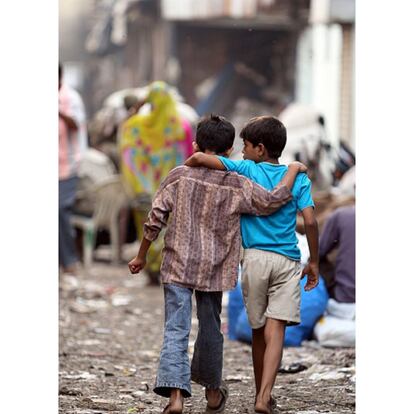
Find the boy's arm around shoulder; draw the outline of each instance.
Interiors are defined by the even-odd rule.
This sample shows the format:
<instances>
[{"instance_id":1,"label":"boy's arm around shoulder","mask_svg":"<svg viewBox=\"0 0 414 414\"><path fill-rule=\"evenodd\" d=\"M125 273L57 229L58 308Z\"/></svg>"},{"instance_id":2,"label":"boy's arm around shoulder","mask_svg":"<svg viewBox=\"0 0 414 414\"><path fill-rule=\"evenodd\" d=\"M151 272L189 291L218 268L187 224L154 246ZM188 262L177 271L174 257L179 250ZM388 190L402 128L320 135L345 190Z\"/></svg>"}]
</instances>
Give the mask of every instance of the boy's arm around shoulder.
<instances>
[{"instance_id":1,"label":"boy's arm around shoulder","mask_svg":"<svg viewBox=\"0 0 414 414\"><path fill-rule=\"evenodd\" d=\"M299 172L306 172L307 168L302 164L298 162L294 162L288 166L288 171L282 181L270 192L265 189L261 186L247 179L246 178L243 187L243 202L241 206L241 213L259 215L268 215L273 213L292 199L291 189L296 177Z\"/></svg>"},{"instance_id":2,"label":"boy's arm around shoulder","mask_svg":"<svg viewBox=\"0 0 414 414\"><path fill-rule=\"evenodd\" d=\"M280 185L278 186L270 192L268 191L260 185L253 182L247 178L240 176L238 178L242 181L241 188L241 199L239 207L239 212L242 214L263 215L267 215L271 214L291 200L292 196L290 191L286 185Z\"/></svg>"},{"instance_id":3,"label":"boy's arm around shoulder","mask_svg":"<svg viewBox=\"0 0 414 414\"><path fill-rule=\"evenodd\" d=\"M290 163L288 167L288 171L287 172L281 181L280 180L279 186L284 185L285 185L291 190L292 188L298 173L302 172L303 173L307 173L307 166L297 161L293 161L295 162Z\"/></svg>"},{"instance_id":4,"label":"boy's arm around shoulder","mask_svg":"<svg viewBox=\"0 0 414 414\"><path fill-rule=\"evenodd\" d=\"M186 160L184 165L191 167L204 167L212 169L221 170L226 170L226 169L222 162L214 155L207 154L200 152L196 152Z\"/></svg>"}]
</instances>

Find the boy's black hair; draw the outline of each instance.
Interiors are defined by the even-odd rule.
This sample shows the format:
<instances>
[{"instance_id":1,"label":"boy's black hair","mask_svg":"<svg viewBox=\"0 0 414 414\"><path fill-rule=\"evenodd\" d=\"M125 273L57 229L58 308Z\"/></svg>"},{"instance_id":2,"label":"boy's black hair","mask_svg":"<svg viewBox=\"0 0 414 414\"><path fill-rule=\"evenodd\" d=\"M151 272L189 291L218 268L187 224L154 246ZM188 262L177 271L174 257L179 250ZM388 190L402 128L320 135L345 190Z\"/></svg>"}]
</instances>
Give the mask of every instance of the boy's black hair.
<instances>
[{"instance_id":1,"label":"boy's black hair","mask_svg":"<svg viewBox=\"0 0 414 414\"><path fill-rule=\"evenodd\" d=\"M282 152L286 145L287 137L286 129L282 122L272 116L261 116L250 119L240 132L240 137L244 140L251 142L255 148L260 143L262 143L271 158L277 159L281 156Z\"/></svg>"},{"instance_id":2,"label":"boy's black hair","mask_svg":"<svg viewBox=\"0 0 414 414\"><path fill-rule=\"evenodd\" d=\"M224 117L213 114L209 116L203 117L197 125L195 140L201 152L205 152L207 150L212 151L218 154L221 154L233 147L235 135L235 127L227 120Z\"/></svg>"}]
</instances>

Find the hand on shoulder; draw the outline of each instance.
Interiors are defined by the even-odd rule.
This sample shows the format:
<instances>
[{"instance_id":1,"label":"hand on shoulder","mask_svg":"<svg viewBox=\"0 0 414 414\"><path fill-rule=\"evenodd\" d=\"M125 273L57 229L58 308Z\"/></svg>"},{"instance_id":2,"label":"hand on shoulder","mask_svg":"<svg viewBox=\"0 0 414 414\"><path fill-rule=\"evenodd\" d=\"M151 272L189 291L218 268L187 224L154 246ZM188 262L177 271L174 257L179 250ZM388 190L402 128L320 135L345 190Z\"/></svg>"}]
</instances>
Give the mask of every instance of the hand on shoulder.
<instances>
[{"instance_id":1,"label":"hand on shoulder","mask_svg":"<svg viewBox=\"0 0 414 414\"><path fill-rule=\"evenodd\" d=\"M300 172L306 173L308 169L307 166L302 163L298 161L294 161L288 165L289 170L290 169L294 169Z\"/></svg>"}]
</instances>

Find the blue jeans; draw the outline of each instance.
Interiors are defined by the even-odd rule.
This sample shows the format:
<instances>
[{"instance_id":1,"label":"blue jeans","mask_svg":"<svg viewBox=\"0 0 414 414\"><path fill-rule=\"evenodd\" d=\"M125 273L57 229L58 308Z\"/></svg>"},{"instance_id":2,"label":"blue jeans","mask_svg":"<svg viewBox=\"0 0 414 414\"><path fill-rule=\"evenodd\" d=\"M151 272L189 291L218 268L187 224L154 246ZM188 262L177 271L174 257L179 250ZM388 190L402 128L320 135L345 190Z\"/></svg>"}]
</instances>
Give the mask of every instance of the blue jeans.
<instances>
[{"instance_id":1,"label":"blue jeans","mask_svg":"<svg viewBox=\"0 0 414 414\"><path fill-rule=\"evenodd\" d=\"M188 344L191 327L192 307L192 298L193 290L175 285L169 284L164 284L165 314L164 338L154 392L165 397L169 397L172 388L181 389L184 397L191 397L191 380L192 380L209 389L217 389L221 385L223 361L223 336L221 332L221 321L220 317L222 297L222 292L207 292L195 291L197 310L197 316L199 324L197 338L195 344L191 368L188 355Z\"/></svg>"},{"instance_id":2,"label":"blue jeans","mask_svg":"<svg viewBox=\"0 0 414 414\"><path fill-rule=\"evenodd\" d=\"M59 180L59 263L64 267L68 267L78 261L75 244L74 231L70 221L76 194L76 189L78 178L75 177L63 180Z\"/></svg>"}]
</instances>

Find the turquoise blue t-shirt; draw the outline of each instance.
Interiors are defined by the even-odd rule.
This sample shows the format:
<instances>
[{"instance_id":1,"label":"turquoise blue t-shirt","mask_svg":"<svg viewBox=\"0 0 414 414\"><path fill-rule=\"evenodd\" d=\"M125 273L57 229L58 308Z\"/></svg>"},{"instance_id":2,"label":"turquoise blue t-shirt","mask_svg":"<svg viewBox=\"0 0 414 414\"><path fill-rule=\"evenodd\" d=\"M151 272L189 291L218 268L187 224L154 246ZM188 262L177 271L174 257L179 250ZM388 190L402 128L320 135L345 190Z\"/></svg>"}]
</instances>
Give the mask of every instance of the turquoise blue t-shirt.
<instances>
[{"instance_id":1,"label":"turquoise blue t-shirt","mask_svg":"<svg viewBox=\"0 0 414 414\"><path fill-rule=\"evenodd\" d=\"M314 207L314 203L311 195L311 182L305 173L299 173L297 176L291 191L293 198L292 200L273 214L268 216L263 216L241 215L241 227L242 243L244 248L252 248L263 250L272 251L285 256L296 261L300 261L300 251L297 245L298 241L296 235L296 220L297 210L301 211L308 207ZM234 161L224 157L218 157L222 162L227 170L236 172L246 177L259 184L268 190L272 190L282 179L286 173L288 168L284 165L268 163L266 162L258 163L248 160Z\"/></svg>"}]
</instances>

